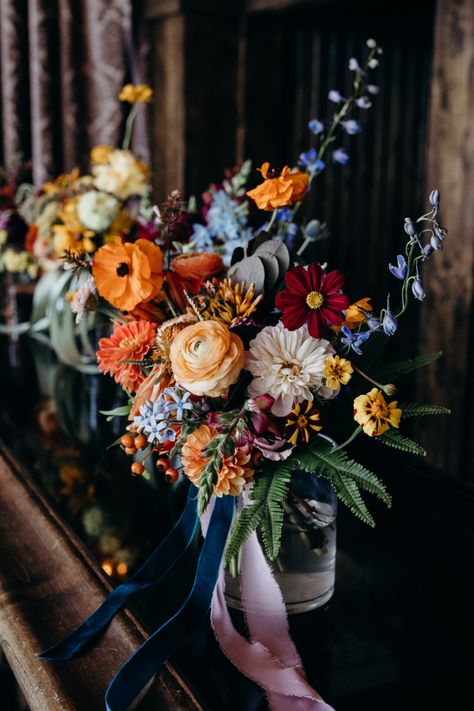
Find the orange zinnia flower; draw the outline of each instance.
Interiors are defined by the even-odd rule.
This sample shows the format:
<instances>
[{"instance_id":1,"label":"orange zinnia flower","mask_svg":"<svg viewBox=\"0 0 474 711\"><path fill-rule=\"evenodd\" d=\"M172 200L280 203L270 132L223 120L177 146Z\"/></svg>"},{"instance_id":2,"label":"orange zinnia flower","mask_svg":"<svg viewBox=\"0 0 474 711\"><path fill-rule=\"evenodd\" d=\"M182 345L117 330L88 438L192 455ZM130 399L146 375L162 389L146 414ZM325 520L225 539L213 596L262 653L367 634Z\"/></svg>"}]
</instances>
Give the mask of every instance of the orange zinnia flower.
<instances>
[{"instance_id":1,"label":"orange zinnia flower","mask_svg":"<svg viewBox=\"0 0 474 711\"><path fill-rule=\"evenodd\" d=\"M308 175L299 171L291 172L289 167L285 166L278 177L267 177L270 166L269 162L265 162L259 170L264 178L264 182L259 185L254 189L246 193L255 201L259 209L266 210L271 210L282 207L292 205L300 201L304 198L308 191L309 179Z\"/></svg>"},{"instance_id":2,"label":"orange zinnia flower","mask_svg":"<svg viewBox=\"0 0 474 711\"><path fill-rule=\"evenodd\" d=\"M224 456L221 468L217 476L217 480L214 485L213 494L219 497L226 495L239 496L246 482L252 479L253 469L248 465L250 461L250 455L246 454L241 450L237 449L233 456ZM199 428L189 435L182 449L182 462L184 473L194 484L198 486L201 473L204 467L209 460L202 455L202 451L216 435L216 431L203 423Z\"/></svg>"},{"instance_id":3,"label":"orange zinnia flower","mask_svg":"<svg viewBox=\"0 0 474 711\"><path fill-rule=\"evenodd\" d=\"M97 357L100 371L112 375L117 383L128 391L133 393L145 379L141 366L131 361L143 360L153 344L156 333L156 325L147 321L142 320L121 324L117 324L111 337L100 339Z\"/></svg>"},{"instance_id":4,"label":"orange zinnia flower","mask_svg":"<svg viewBox=\"0 0 474 711\"><path fill-rule=\"evenodd\" d=\"M111 244L107 244L100 248L94 257L92 270L99 294L116 308L126 311L132 311L138 304L150 301L158 295L163 283L162 265L163 261L161 249L145 239L140 239L133 243L123 243L118 240Z\"/></svg>"}]
</instances>

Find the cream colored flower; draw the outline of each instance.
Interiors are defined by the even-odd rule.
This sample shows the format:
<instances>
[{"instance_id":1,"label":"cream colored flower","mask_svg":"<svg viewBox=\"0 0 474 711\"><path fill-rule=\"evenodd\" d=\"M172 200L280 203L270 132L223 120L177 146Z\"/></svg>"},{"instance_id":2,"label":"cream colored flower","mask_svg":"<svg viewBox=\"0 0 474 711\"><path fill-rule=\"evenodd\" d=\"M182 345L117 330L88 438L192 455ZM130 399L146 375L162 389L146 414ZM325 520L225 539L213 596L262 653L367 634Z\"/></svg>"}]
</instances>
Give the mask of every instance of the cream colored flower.
<instances>
[{"instance_id":1,"label":"cream colored flower","mask_svg":"<svg viewBox=\"0 0 474 711\"><path fill-rule=\"evenodd\" d=\"M118 213L120 206L120 202L113 195L103 192L92 190L84 193L79 197L76 208L77 214L82 224L87 228L97 233L104 232L112 224Z\"/></svg>"},{"instance_id":2,"label":"cream colored flower","mask_svg":"<svg viewBox=\"0 0 474 711\"><path fill-rule=\"evenodd\" d=\"M250 344L250 349L246 355L245 368L251 372L254 377L248 388L248 392L252 397L264 394L270 394L275 400L271 410L275 415L283 417L289 414L296 405L306 400L313 401L315 392L324 397L331 397L335 393L323 386L324 360L335 351L328 340L310 337L306 325L291 332L280 325L265 327Z\"/></svg>"},{"instance_id":3,"label":"cream colored flower","mask_svg":"<svg viewBox=\"0 0 474 711\"><path fill-rule=\"evenodd\" d=\"M236 382L243 366L244 358L244 347L240 337L231 332L225 324L213 321L202 321L187 327L178 333L171 345L170 352L171 366L176 382L191 393L200 396L207 395L211 397L217 397L223 395L231 384Z\"/></svg>"},{"instance_id":4,"label":"cream colored flower","mask_svg":"<svg viewBox=\"0 0 474 711\"><path fill-rule=\"evenodd\" d=\"M114 194L120 199L124 200L133 195L143 195L148 186L149 178L149 169L142 161L137 160L131 151L117 149L110 152L106 163L97 164L92 167L92 172L95 178L94 185L98 190Z\"/></svg>"}]
</instances>

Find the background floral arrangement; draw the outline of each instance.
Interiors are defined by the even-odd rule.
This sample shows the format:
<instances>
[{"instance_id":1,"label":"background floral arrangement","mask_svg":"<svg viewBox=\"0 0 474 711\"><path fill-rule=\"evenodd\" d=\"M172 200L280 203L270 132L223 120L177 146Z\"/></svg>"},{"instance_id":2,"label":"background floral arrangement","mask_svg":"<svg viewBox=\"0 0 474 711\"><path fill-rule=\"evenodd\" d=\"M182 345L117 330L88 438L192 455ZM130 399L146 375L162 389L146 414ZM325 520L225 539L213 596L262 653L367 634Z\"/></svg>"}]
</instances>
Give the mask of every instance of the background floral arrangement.
<instances>
[{"instance_id":1,"label":"background floral arrangement","mask_svg":"<svg viewBox=\"0 0 474 711\"><path fill-rule=\"evenodd\" d=\"M38 274L38 265L34 257L27 248L29 241L29 233L28 226L19 213L16 202L16 193L29 171L29 166L19 162L14 171L9 174L4 170L0 168L0 273L7 273L31 280L35 279Z\"/></svg>"},{"instance_id":2,"label":"background floral arrangement","mask_svg":"<svg viewBox=\"0 0 474 711\"><path fill-rule=\"evenodd\" d=\"M119 441L127 454L134 457L132 472L141 476L152 456L169 481L176 481L182 473L198 488L199 512L204 512L212 496L237 496L248 489L249 501L237 514L227 547L227 564L235 572L240 548L254 530L259 529L268 558L278 556L285 509L298 516L298 496L292 489L292 474L296 469L329 478L339 498L364 522L374 524L360 491L370 492L390 506L390 497L381 479L348 456L347 447L361 433L385 445L421 455L422 448L401 431L407 417L448 412L444 407L397 402L395 379L438 358L439 353L420 356L412 360L386 364L381 357L412 297L421 302L425 296L421 276L421 265L443 245L446 232L439 222L439 194L435 189L429 196L429 210L415 221L405 218L406 249L389 268L393 284L385 305L376 311L362 286L354 300L343 292L345 279L339 270L303 258L307 249L328 233L318 220L301 221L299 208L315 177L324 169L329 151L333 163L343 165L349 159L346 149L334 147L342 130L353 136L361 130L353 111L368 109L378 88L369 82L368 72L377 66L380 49L374 40L368 40L369 54L363 67L353 57L348 68L354 73L353 94L347 99L334 89L328 96L338 107L330 121L311 120L309 127L316 145L301 155L297 166L276 171L266 162L259 170L262 180L252 191L244 188L251 168L248 163L229 173L222 185L209 188L199 209L194 199L185 204L175 191L154 215L154 237L107 240L95 251L68 251L68 265L88 277L71 302L79 320L92 307L110 315L114 324L112 336L100 339L97 357L100 370L113 376L128 394L128 404L105 414L128 416L127 431ZM99 189L113 192L103 173ZM255 207L271 216L264 222Z\"/></svg>"}]
</instances>

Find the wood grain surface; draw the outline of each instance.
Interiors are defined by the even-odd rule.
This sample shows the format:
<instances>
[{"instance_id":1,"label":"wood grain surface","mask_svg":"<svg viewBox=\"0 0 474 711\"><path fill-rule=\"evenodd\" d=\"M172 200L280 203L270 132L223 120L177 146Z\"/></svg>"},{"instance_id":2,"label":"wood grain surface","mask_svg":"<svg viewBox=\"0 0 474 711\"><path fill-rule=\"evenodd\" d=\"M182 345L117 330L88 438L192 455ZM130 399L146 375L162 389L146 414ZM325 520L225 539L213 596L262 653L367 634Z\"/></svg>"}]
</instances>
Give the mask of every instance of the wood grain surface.
<instances>
[{"instance_id":1,"label":"wood grain surface","mask_svg":"<svg viewBox=\"0 0 474 711\"><path fill-rule=\"evenodd\" d=\"M145 632L130 612L119 613L106 632L92 649L77 659L69 662L53 663L40 661L36 654L63 637L89 616L104 599L110 588L103 576L73 533L68 530L44 499L37 488L0 443L0 643L20 687L32 711L98 711L104 708L104 692L118 669L146 638ZM163 710L196 711L202 708L177 673L168 665L159 673L138 705L140 711Z\"/></svg>"}]
</instances>

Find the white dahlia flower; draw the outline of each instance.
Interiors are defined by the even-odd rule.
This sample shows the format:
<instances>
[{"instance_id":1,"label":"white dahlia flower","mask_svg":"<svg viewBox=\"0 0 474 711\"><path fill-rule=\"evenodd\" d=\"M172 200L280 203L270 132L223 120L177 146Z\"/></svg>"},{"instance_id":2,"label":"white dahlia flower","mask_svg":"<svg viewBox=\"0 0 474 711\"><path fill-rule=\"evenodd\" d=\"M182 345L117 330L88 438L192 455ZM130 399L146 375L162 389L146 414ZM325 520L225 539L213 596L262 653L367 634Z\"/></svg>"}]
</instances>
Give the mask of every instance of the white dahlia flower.
<instances>
[{"instance_id":1,"label":"white dahlia flower","mask_svg":"<svg viewBox=\"0 0 474 711\"><path fill-rule=\"evenodd\" d=\"M119 212L120 202L112 195L102 192L92 190L84 193L80 196L77 205L77 214L83 226L95 232L104 232L111 224Z\"/></svg>"},{"instance_id":2,"label":"white dahlia flower","mask_svg":"<svg viewBox=\"0 0 474 711\"><path fill-rule=\"evenodd\" d=\"M248 388L248 392L252 397L264 394L270 394L275 400L271 410L274 415L282 417L288 415L297 404L305 400L313 400L315 391L326 398L328 394L323 384L324 360L335 352L328 340L311 337L305 325L294 331L288 330L280 325L266 327L251 341L244 367L254 376Z\"/></svg>"}]
</instances>

